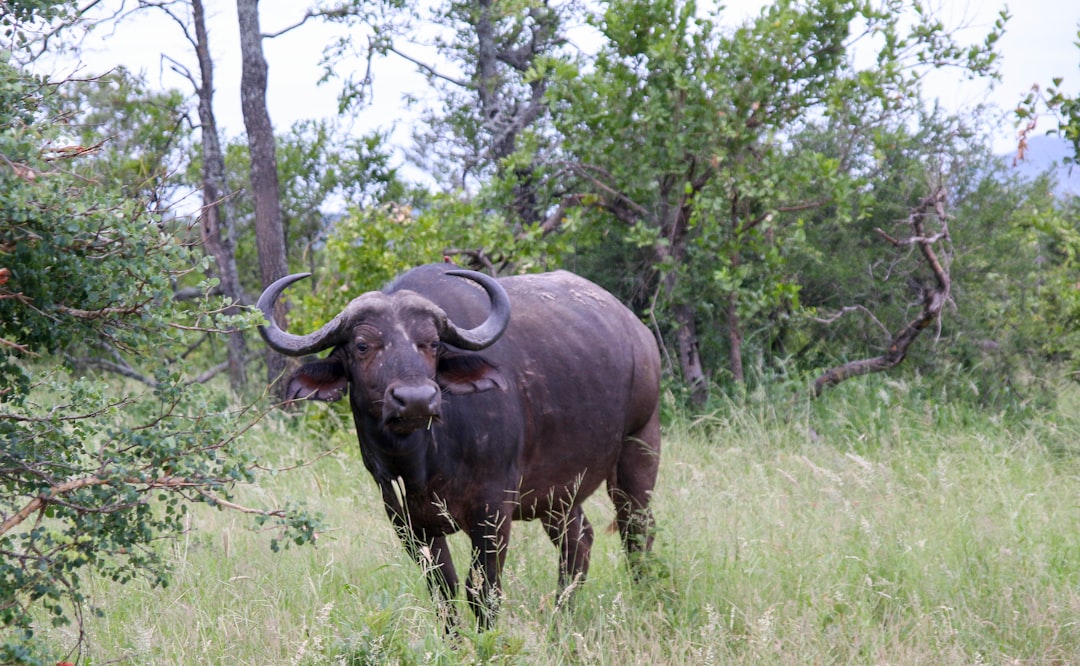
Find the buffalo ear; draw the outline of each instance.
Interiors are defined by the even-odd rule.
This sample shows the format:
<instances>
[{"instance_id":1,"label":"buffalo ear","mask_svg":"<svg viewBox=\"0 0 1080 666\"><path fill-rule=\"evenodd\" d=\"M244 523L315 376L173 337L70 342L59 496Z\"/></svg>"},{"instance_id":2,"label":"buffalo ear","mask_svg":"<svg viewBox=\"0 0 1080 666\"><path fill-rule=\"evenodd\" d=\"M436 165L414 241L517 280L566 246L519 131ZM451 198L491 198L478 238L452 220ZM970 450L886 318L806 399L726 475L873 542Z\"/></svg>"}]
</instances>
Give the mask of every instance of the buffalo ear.
<instances>
[{"instance_id":1,"label":"buffalo ear","mask_svg":"<svg viewBox=\"0 0 1080 666\"><path fill-rule=\"evenodd\" d=\"M444 353L439 357L436 379L441 388L451 394L465 394L496 389L506 390L507 384L501 373L482 356L467 354Z\"/></svg>"},{"instance_id":2,"label":"buffalo ear","mask_svg":"<svg viewBox=\"0 0 1080 666\"><path fill-rule=\"evenodd\" d=\"M348 387L348 380L342 363L331 357L327 359L306 363L297 370L289 380L285 398L291 400L307 399L325 401L337 401L343 397Z\"/></svg>"}]
</instances>

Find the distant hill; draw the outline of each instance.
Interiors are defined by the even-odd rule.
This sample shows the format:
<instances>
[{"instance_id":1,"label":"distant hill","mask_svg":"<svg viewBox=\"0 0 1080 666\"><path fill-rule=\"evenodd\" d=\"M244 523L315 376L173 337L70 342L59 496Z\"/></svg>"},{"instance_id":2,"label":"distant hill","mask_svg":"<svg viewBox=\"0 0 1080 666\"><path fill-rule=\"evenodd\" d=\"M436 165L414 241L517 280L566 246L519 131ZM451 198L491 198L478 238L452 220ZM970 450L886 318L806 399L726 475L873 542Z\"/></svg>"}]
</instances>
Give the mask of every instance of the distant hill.
<instances>
[{"instance_id":1,"label":"distant hill","mask_svg":"<svg viewBox=\"0 0 1080 666\"><path fill-rule=\"evenodd\" d=\"M1015 153L1002 156L1007 167L1023 179L1033 179L1048 171L1052 171L1057 183L1054 190L1059 197L1080 196L1080 165L1063 164L1064 158L1073 156L1073 146L1063 138L1048 136L1034 136L1028 139L1028 147L1023 160L1014 165Z\"/></svg>"}]
</instances>

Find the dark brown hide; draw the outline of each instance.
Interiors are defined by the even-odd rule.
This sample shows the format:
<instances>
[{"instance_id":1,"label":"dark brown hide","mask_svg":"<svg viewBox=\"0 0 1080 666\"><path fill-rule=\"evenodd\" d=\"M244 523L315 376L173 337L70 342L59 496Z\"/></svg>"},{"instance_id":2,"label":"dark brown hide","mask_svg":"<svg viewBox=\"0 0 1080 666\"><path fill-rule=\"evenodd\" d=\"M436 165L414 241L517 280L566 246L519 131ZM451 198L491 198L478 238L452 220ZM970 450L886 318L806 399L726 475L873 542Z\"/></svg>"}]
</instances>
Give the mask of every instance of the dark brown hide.
<instances>
[{"instance_id":1,"label":"dark brown hide","mask_svg":"<svg viewBox=\"0 0 1080 666\"><path fill-rule=\"evenodd\" d=\"M594 533L580 506L603 482L616 507L617 524L632 562L651 547L652 518L648 506L659 466L660 434L658 407L660 360L654 337L640 321L609 293L585 279L564 271L498 279L513 313L504 334L483 350L465 351L439 341L431 311L438 311L462 329L485 325L493 299L472 281L448 274L455 267L435 263L407 272L381 293L362 296L379 305L347 320L329 358L304 365L291 380L291 396L336 400L346 380L365 465L379 485L387 511L410 553L420 561L438 598L452 599L459 583L444 537L461 529L469 535L475 553L466 591L482 627L490 624L499 599L499 577L509 540L511 520L539 518L560 550L560 584L564 587L585 579Z\"/></svg>"}]
</instances>

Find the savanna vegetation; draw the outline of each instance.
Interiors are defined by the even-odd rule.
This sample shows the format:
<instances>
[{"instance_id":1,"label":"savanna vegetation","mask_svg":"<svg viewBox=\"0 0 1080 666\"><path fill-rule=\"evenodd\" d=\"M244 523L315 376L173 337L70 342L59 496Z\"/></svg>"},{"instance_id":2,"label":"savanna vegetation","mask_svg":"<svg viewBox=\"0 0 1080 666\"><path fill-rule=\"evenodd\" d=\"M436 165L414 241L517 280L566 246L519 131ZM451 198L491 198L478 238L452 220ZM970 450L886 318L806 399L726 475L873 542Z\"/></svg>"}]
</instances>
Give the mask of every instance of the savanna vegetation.
<instances>
[{"instance_id":1,"label":"savanna vegetation","mask_svg":"<svg viewBox=\"0 0 1080 666\"><path fill-rule=\"evenodd\" d=\"M163 589L141 579L122 585L94 578L87 592L104 614L85 623L87 663L115 660L144 664L472 664L1068 664L1080 654L1078 558L1080 510L1075 501L1080 392L1071 389L1026 422L951 399L948 388L921 378L873 378L843 385L816 401L758 392L700 414L672 414L655 508L660 525L653 576L636 585L627 571L617 533L600 528L614 518L606 497L591 499L586 508L598 530L589 580L569 609L556 610L556 552L538 523L518 523L513 533L502 612L496 630L447 639L419 568L406 556L383 514L376 488L364 474L348 421L322 405L295 416L273 414L245 440L272 465L313 464L245 486L236 494L247 503L270 503L285 497L304 497L322 510L326 527L314 546L274 553L243 516L205 506L190 510L184 534L165 545L172 581ZM41 628L50 644L72 644L74 627ZM469 541L459 538L451 545L465 552Z\"/></svg>"},{"instance_id":2,"label":"savanna vegetation","mask_svg":"<svg viewBox=\"0 0 1080 666\"><path fill-rule=\"evenodd\" d=\"M11 0L0 3L0 614L0 663L407 663L1069 663L1080 660L1080 509L1075 502L1080 440L1080 207L1048 177L1020 181L992 151L989 109L947 110L923 95L923 77L934 70L993 79L1008 13L971 41L917 0L778 0L737 25L716 5L681 1L445 3L421 10L391 0L313 5L301 23L266 33L256 2L238 1L246 135L223 136L216 125L214 38L202 0L127 3ZM599 534L590 579L571 607L557 610L556 554L536 524L516 527L498 629L444 636L419 571L399 547L359 458L350 418L336 405L279 405L274 388L286 361L262 349L251 304L264 285L289 271L316 275L282 314L297 331L320 325L360 292L379 287L407 266L446 259L499 275L567 267L609 288L654 330L665 361L665 452L655 504L660 530L649 576L636 584L622 564L616 535ZM341 89L338 121L315 119L275 130L266 102L265 42L323 22L341 34L323 53L328 83ZM147 12L161 16L191 47L164 59L190 86L162 91L128 68L71 77L45 67L57 54L78 61L80 34ZM425 108L411 160L428 178L407 180L382 128L353 128L358 109L380 90L364 72L381 58L405 58L426 75L440 102ZM1060 136L1077 146L1080 103L1054 72L1034 72L1045 85L1015 111L1020 127L1036 114L1055 114ZM581 52L567 34L583 25L597 46ZM598 500L587 508L598 526L611 521L610 508ZM432 34L433 51L415 51L415 34Z\"/></svg>"}]
</instances>

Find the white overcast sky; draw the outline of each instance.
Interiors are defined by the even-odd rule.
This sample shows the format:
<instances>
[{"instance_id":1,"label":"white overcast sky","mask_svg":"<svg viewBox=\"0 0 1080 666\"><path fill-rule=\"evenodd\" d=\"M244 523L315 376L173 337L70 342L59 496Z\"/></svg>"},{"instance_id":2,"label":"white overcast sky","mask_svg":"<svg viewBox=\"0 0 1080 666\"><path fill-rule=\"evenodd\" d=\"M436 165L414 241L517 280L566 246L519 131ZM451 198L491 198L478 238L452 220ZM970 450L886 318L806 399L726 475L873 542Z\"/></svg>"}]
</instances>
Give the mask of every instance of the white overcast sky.
<instances>
[{"instance_id":1,"label":"white overcast sky","mask_svg":"<svg viewBox=\"0 0 1080 666\"><path fill-rule=\"evenodd\" d=\"M1076 45L1080 23L1080 0L1021 0L1007 6L1012 17L1000 45L1003 81L989 91L985 82L964 83L956 71L937 72L929 83L927 92L940 98L948 108L963 109L984 101L997 104L1003 119L1035 83L1047 83L1054 77L1064 77L1062 88L1072 94L1080 94L1080 48ZM312 22L264 44L269 67L268 101L272 122L280 133L298 119L335 116L337 82L316 85L321 73L318 64L324 45L333 35L328 27ZM128 20L113 30L93 32L86 42L85 73L96 73L120 63L145 73L152 84L175 87L185 91L191 87L163 64L162 53L188 64L194 70L194 59L174 23L149 13L146 18ZM215 61L216 114L223 131L230 137L244 132L239 99L240 64L235 5L231 0L208 0L211 46ZM361 114L354 127L359 134L377 128L394 130L395 142L407 143L413 127L402 97L407 94L424 95L425 82L412 65L392 55L374 63L374 103ZM949 26L965 26L960 34L965 43L980 41L1006 4L985 0L929 0ZM294 0L260 0L260 13L263 32L273 32L298 21L308 3ZM761 0L731 0L725 4L723 23L732 26L756 14L767 3ZM1010 119L1000 129L994 144L1003 153L1016 145L1016 131ZM699 0L699 8L707 7L707 0Z\"/></svg>"}]
</instances>

